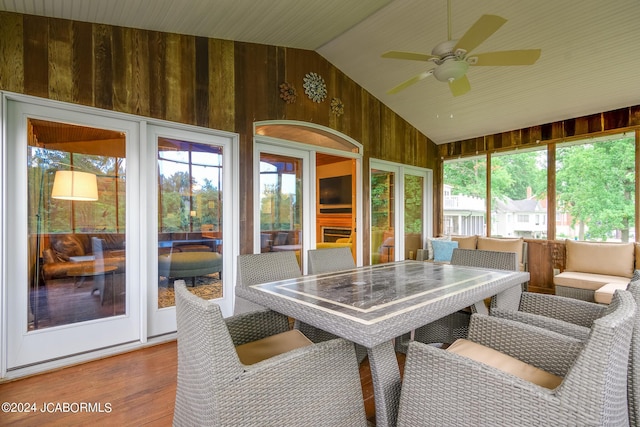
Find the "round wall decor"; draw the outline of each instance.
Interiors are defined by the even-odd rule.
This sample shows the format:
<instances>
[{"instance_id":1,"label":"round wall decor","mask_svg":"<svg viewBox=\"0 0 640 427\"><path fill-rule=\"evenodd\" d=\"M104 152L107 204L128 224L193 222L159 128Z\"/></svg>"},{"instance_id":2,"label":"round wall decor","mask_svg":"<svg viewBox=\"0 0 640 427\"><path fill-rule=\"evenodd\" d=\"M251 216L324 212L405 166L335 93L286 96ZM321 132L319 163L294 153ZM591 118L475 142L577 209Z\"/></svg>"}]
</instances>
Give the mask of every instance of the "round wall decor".
<instances>
[{"instance_id":1,"label":"round wall decor","mask_svg":"<svg viewBox=\"0 0 640 427\"><path fill-rule=\"evenodd\" d=\"M311 100L318 103L323 101L327 97L327 92L326 85L323 78L316 73L310 72L303 78L304 82L303 86L305 90L305 92Z\"/></svg>"}]
</instances>

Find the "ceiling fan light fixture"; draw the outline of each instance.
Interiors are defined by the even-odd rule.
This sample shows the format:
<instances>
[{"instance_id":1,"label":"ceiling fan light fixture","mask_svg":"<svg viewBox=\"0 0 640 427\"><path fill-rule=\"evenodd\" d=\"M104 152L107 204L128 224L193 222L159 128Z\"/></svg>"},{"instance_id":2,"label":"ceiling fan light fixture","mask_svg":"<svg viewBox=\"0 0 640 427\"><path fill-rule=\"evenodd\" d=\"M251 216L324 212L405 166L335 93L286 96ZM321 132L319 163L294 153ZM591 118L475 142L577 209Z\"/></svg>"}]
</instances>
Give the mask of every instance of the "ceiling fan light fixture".
<instances>
[{"instance_id":1,"label":"ceiling fan light fixture","mask_svg":"<svg viewBox=\"0 0 640 427\"><path fill-rule=\"evenodd\" d=\"M443 82L450 82L455 80L465 75L468 69L469 65L466 61L449 60L444 62L435 69L434 68L433 74L436 79Z\"/></svg>"}]
</instances>

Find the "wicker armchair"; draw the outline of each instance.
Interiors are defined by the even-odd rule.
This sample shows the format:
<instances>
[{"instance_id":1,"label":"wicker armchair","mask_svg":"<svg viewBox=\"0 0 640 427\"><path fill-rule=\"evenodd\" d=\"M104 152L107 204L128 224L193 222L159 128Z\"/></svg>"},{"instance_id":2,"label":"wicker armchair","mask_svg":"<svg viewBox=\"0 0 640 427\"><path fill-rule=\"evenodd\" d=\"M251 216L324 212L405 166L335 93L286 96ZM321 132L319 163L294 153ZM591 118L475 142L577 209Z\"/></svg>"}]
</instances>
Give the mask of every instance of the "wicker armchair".
<instances>
[{"instance_id":1,"label":"wicker armchair","mask_svg":"<svg viewBox=\"0 0 640 427\"><path fill-rule=\"evenodd\" d=\"M318 274L338 271L352 269L356 267L350 247L337 247L333 248L317 249L308 251L308 270L309 274Z\"/></svg>"},{"instance_id":2,"label":"wicker armchair","mask_svg":"<svg viewBox=\"0 0 640 427\"><path fill-rule=\"evenodd\" d=\"M300 425L347 426L367 426L358 368L352 343L340 339L309 345L271 357L250 365L242 364L235 346L277 331L277 327L266 318L270 312L261 311L223 319L218 305L195 296L188 291L183 281L175 281L176 301L178 356L178 375L173 426L296 426Z\"/></svg>"},{"instance_id":3,"label":"wicker armchair","mask_svg":"<svg viewBox=\"0 0 640 427\"><path fill-rule=\"evenodd\" d=\"M489 314L482 300L466 311L461 311L453 313L427 325L414 330L414 340L423 343L451 343L457 339L467 337L469 321L471 314L476 312L484 314ZM452 255L451 265L519 271L517 254L512 252L505 252L463 249L455 248ZM405 352L411 336L407 334L396 341L396 351ZM509 296L515 293L520 294L521 290L516 288L505 291Z\"/></svg>"},{"instance_id":4,"label":"wicker armchair","mask_svg":"<svg viewBox=\"0 0 640 427\"><path fill-rule=\"evenodd\" d=\"M350 248L346 247L339 247L337 248L327 248L323 249L309 250L308 255L308 270L309 274L317 274L334 272L356 268L356 266ZM301 322L296 322L296 327L314 342L320 342L325 340L337 338L338 337L330 333ZM367 349L360 345L356 345L356 351L358 362L362 362L367 356Z\"/></svg>"},{"instance_id":5,"label":"wicker armchair","mask_svg":"<svg viewBox=\"0 0 640 427\"><path fill-rule=\"evenodd\" d=\"M296 278L302 275L297 259L293 251L283 251L281 252L271 252L256 254L249 254L239 255L237 259L237 281L236 286L249 286L262 283L292 278ZM258 310L264 310L265 308L259 305L236 296L234 314L238 314Z\"/></svg>"},{"instance_id":6,"label":"wicker armchair","mask_svg":"<svg viewBox=\"0 0 640 427\"><path fill-rule=\"evenodd\" d=\"M505 426L559 425L620 426L628 425L626 389L626 370L636 306L634 299L628 291L618 291L613 300L614 307L608 314L595 321L587 340L583 342L577 339L522 323L474 313L471 320L468 339L506 354L562 378L560 385L551 390L458 354L415 342L411 342L407 358L399 408L398 426L439 426L444 425Z\"/></svg>"},{"instance_id":7,"label":"wicker armchair","mask_svg":"<svg viewBox=\"0 0 640 427\"><path fill-rule=\"evenodd\" d=\"M597 319L607 314L612 309L608 306L567 297L523 293L519 310L510 310L499 308L492 309L491 314L494 316L517 321L540 327L582 340L586 340L589 334L591 325ZM633 334L628 367L628 401L630 426L640 426L640 368L635 367L640 365L640 310L638 310L634 322ZM635 299L636 303L640 307L640 273L634 275L635 279L628 284L627 289Z\"/></svg>"}]
</instances>

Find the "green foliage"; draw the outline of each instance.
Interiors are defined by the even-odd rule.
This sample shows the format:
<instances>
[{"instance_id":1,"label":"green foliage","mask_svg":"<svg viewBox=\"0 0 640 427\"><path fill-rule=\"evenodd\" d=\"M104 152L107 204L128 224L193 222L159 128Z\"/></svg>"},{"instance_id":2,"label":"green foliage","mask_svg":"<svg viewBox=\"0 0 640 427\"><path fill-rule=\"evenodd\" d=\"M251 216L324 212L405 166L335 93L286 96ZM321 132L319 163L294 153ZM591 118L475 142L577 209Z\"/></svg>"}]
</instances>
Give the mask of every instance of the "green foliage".
<instances>
[{"instance_id":1,"label":"green foliage","mask_svg":"<svg viewBox=\"0 0 640 427\"><path fill-rule=\"evenodd\" d=\"M405 175L404 185L405 184L404 212L405 214L405 233L422 233L423 229L423 225L422 216L423 216L424 186L423 178L418 176L409 175Z\"/></svg>"},{"instance_id":2,"label":"green foliage","mask_svg":"<svg viewBox=\"0 0 640 427\"><path fill-rule=\"evenodd\" d=\"M603 240L614 237L614 231L620 233L616 236L627 242L629 238L629 230L634 227L635 211L635 145L632 136L609 141L563 147L557 150L557 185L558 207L571 215L574 225L579 222L586 226L588 234L579 236L581 240L585 238Z\"/></svg>"}]
</instances>

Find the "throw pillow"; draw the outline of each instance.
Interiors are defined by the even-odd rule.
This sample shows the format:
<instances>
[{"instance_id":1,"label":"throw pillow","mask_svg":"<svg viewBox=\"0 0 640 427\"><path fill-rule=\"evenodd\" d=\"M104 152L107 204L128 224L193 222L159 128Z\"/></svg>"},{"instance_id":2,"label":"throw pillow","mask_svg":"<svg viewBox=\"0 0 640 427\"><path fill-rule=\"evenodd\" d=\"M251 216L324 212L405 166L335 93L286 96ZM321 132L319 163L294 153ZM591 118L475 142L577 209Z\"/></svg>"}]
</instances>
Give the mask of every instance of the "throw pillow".
<instances>
[{"instance_id":1,"label":"throw pillow","mask_svg":"<svg viewBox=\"0 0 640 427\"><path fill-rule=\"evenodd\" d=\"M450 236L444 236L442 237L432 238L426 240L427 258L425 259L430 260L434 260L434 249L432 243L432 242L436 240L439 241L449 241L451 240Z\"/></svg>"},{"instance_id":2,"label":"throw pillow","mask_svg":"<svg viewBox=\"0 0 640 427\"><path fill-rule=\"evenodd\" d=\"M78 237L73 234L65 234L53 239L51 246L55 253L58 260L62 262L69 261L70 257L77 256L84 256L85 252L84 248Z\"/></svg>"},{"instance_id":3,"label":"throw pillow","mask_svg":"<svg viewBox=\"0 0 640 427\"><path fill-rule=\"evenodd\" d=\"M453 250L458 247L458 241L452 241L434 240L432 243L434 250L434 261L441 262L450 262L452 257Z\"/></svg>"}]
</instances>

